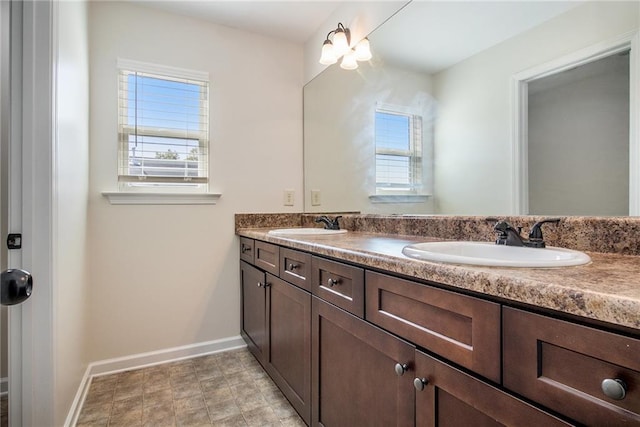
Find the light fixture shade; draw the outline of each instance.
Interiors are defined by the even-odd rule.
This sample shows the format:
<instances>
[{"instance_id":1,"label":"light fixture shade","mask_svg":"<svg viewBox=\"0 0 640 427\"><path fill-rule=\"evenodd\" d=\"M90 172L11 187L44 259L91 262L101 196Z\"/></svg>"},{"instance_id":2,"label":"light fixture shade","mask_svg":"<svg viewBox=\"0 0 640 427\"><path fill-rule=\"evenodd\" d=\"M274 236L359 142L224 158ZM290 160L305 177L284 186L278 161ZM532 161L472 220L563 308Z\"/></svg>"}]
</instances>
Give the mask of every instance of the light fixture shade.
<instances>
[{"instance_id":1,"label":"light fixture shade","mask_svg":"<svg viewBox=\"0 0 640 427\"><path fill-rule=\"evenodd\" d=\"M358 65L356 60L355 53L353 50L348 51L343 57L343 59L340 65L341 68L348 70L353 70L358 68Z\"/></svg>"},{"instance_id":2,"label":"light fixture shade","mask_svg":"<svg viewBox=\"0 0 640 427\"><path fill-rule=\"evenodd\" d=\"M371 59L372 55L370 50L370 46L368 38L364 38L356 45L355 50L355 56L356 60L361 61L367 61Z\"/></svg>"},{"instance_id":3,"label":"light fixture shade","mask_svg":"<svg viewBox=\"0 0 640 427\"><path fill-rule=\"evenodd\" d=\"M318 63L325 65L329 65L333 64L337 62L338 57L335 53L335 49L330 40L325 40L323 45L320 59Z\"/></svg>"},{"instance_id":4,"label":"light fixture shade","mask_svg":"<svg viewBox=\"0 0 640 427\"><path fill-rule=\"evenodd\" d=\"M335 32L333 38L333 46L334 52L337 58L338 58L348 52L349 48L347 37L344 30L339 27Z\"/></svg>"}]
</instances>

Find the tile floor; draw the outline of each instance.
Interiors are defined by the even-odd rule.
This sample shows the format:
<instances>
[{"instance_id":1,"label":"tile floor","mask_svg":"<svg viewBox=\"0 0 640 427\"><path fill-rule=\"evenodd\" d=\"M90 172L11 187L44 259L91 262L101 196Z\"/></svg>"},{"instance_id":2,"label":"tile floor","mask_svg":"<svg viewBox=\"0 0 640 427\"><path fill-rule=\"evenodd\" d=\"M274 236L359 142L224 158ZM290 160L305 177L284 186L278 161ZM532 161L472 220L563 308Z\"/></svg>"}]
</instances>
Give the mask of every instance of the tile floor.
<instances>
[{"instance_id":1,"label":"tile floor","mask_svg":"<svg viewBox=\"0 0 640 427\"><path fill-rule=\"evenodd\" d=\"M8 399L6 395L4 395L0 397L0 427L7 427L8 425Z\"/></svg>"},{"instance_id":2,"label":"tile floor","mask_svg":"<svg viewBox=\"0 0 640 427\"><path fill-rule=\"evenodd\" d=\"M78 420L76 427L155 426L305 426L303 421L248 350L241 349L145 368L97 377L93 379Z\"/></svg>"}]
</instances>

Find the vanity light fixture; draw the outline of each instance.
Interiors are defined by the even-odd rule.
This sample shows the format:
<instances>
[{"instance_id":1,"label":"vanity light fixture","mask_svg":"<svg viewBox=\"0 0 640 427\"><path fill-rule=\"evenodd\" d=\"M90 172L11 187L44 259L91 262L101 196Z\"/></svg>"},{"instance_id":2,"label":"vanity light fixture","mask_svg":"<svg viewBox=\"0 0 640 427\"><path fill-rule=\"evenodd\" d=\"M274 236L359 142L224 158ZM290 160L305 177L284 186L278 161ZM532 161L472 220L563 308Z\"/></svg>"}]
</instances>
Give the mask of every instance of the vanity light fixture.
<instances>
[{"instance_id":1,"label":"vanity light fixture","mask_svg":"<svg viewBox=\"0 0 640 427\"><path fill-rule=\"evenodd\" d=\"M372 56L368 39L364 38L353 48L350 47L351 39L350 30L341 23L339 23L337 28L329 32L323 44L321 55L319 62L324 65L330 65L336 63L341 56L342 60L340 65L342 69L352 70L358 67L357 61L365 61L371 59Z\"/></svg>"}]
</instances>

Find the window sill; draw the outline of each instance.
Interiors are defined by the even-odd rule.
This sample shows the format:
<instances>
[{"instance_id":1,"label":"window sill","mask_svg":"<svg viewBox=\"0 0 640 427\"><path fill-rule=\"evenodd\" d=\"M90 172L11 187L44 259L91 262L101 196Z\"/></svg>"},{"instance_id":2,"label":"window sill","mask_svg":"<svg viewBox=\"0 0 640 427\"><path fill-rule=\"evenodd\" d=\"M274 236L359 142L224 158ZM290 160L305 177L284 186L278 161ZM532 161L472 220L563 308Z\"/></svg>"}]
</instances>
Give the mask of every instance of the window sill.
<instances>
[{"instance_id":1,"label":"window sill","mask_svg":"<svg viewBox=\"0 0 640 427\"><path fill-rule=\"evenodd\" d=\"M154 193L132 192L102 192L102 195L107 198L112 205L191 205L216 204L221 195L216 193Z\"/></svg>"},{"instance_id":2,"label":"window sill","mask_svg":"<svg viewBox=\"0 0 640 427\"><path fill-rule=\"evenodd\" d=\"M369 200L373 203L423 203L428 201L430 195L370 195Z\"/></svg>"}]
</instances>

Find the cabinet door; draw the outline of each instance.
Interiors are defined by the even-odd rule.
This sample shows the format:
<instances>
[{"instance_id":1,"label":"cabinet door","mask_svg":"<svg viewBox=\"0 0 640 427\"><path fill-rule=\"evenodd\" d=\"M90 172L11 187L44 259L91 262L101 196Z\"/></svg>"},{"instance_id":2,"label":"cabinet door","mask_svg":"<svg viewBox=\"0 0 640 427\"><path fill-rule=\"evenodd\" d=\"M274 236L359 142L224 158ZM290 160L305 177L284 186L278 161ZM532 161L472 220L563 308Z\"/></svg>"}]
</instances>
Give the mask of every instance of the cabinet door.
<instances>
[{"instance_id":1,"label":"cabinet door","mask_svg":"<svg viewBox=\"0 0 640 427\"><path fill-rule=\"evenodd\" d=\"M312 311L313 322L312 329L313 343L312 366L312 398L313 406L312 425L320 425L328 427L341 426L409 426L414 424L414 391L413 387L414 347L374 326L313 296Z\"/></svg>"},{"instance_id":2,"label":"cabinet door","mask_svg":"<svg viewBox=\"0 0 640 427\"><path fill-rule=\"evenodd\" d=\"M251 352L264 364L264 356L265 352L268 347L268 341L266 317L266 280L265 273L258 269L243 261L240 261L242 307L242 335L246 342Z\"/></svg>"},{"instance_id":3,"label":"cabinet door","mask_svg":"<svg viewBox=\"0 0 640 427\"><path fill-rule=\"evenodd\" d=\"M503 370L504 386L520 394L587 425L617 426L622 425L640 425L640 340L516 309L505 307L503 311ZM626 389L625 393L618 396L611 396L617 388ZM603 390L603 383L614 387L606 395Z\"/></svg>"},{"instance_id":4,"label":"cabinet door","mask_svg":"<svg viewBox=\"0 0 640 427\"><path fill-rule=\"evenodd\" d=\"M570 425L488 384L421 352L416 351L416 378L414 382L416 389L416 425L420 427L435 426L469 426L482 427L507 426L553 426Z\"/></svg>"},{"instance_id":5,"label":"cabinet door","mask_svg":"<svg viewBox=\"0 0 640 427\"><path fill-rule=\"evenodd\" d=\"M269 358L270 372L275 382L303 419L309 425L311 416L311 387L310 383L311 371L311 294L300 289L274 276L267 275L269 298L269 329L270 341Z\"/></svg>"},{"instance_id":6,"label":"cabinet door","mask_svg":"<svg viewBox=\"0 0 640 427\"><path fill-rule=\"evenodd\" d=\"M367 289L366 296L366 319L377 325L443 357L499 383L501 370L500 357L500 319L501 313L499 304L378 273L367 271L366 276Z\"/></svg>"}]
</instances>

